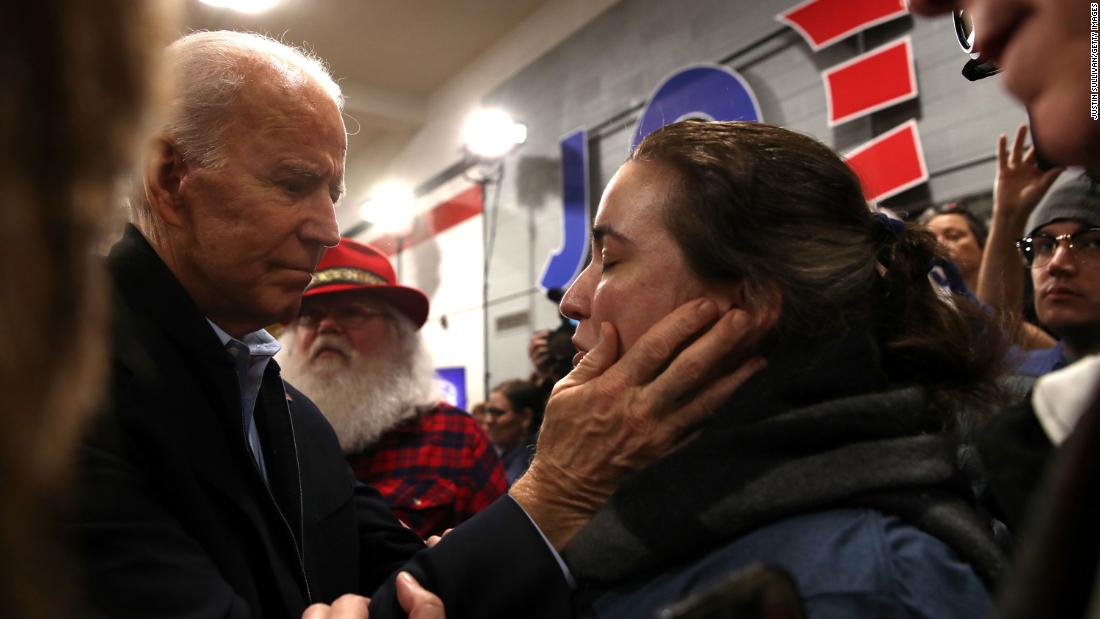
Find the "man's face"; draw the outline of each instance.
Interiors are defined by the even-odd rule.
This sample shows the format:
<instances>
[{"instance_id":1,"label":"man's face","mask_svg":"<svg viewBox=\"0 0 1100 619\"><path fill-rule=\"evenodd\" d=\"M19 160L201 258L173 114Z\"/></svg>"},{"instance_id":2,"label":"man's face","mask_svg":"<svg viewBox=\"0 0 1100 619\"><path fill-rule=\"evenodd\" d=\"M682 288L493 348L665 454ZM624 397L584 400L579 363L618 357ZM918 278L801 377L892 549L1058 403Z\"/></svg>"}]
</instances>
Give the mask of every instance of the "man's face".
<instances>
[{"instance_id":1,"label":"man's face","mask_svg":"<svg viewBox=\"0 0 1100 619\"><path fill-rule=\"evenodd\" d=\"M295 354L300 356L308 367L318 369L326 367L345 368L351 364L354 353L366 358L375 358L388 355L396 351L397 338L395 326L391 324L385 302L367 293L355 292L312 295L303 299L300 315L296 323Z\"/></svg>"},{"instance_id":2,"label":"man's face","mask_svg":"<svg viewBox=\"0 0 1100 619\"><path fill-rule=\"evenodd\" d=\"M980 266L982 255L982 250L963 215L952 213L938 215L927 222L927 226L936 237L938 241L948 252L951 258L955 262L964 278L977 273Z\"/></svg>"},{"instance_id":3,"label":"man's face","mask_svg":"<svg viewBox=\"0 0 1100 619\"><path fill-rule=\"evenodd\" d=\"M664 209L674 186L675 176L668 168L654 163L629 162L618 171L606 188L595 219L591 261L566 292L560 306L562 314L580 322L572 341L581 353L591 350L598 341L600 324L606 321L615 325L623 353L651 326L685 302L705 296L718 302L723 311L729 307L718 287L703 282L689 267L684 254L664 223Z\"/></svg>"},{"instance_id":4,"label":"man's face","mask_svg":"<svg viewBox=\"0 0 1100 619\"><path fill-rule=\"evenodd\" d=\"M1005 88L1029 109L1036 142L1048 157L1061 164L1082 165L1093 171L1100 170L1100 122L1091 120L1089 96L1089 41L1090 3L1081 0L910 0L911 8L916 12L930 15L953 9L970 11L975 23L976 48L1003 69L1002 77Z\"/></svg>"},{"instance_id":5,"label":"man's face","mask_svg":"<svg viewBox=\"0 0 1100 619\"><path fill-rule=\"evenodd\" d=\"M1030 269L1035 291L1035 310L1040 321L1064 338L1071 339L1078 333L1090 335L1100 329L1100 264L1082 264L1073 251L1068 249L1066 242L1062 241L1055 250L1049 262L1044 266ZM1061 221L1044 226L1035 232L1054 236L1077 233L1088 226L1076 221Z\"/></svg>"},{"instance_id":6,"label":"man's face","mask_svg":"<svg viewBox=\"0 0 1100 619\"><path fill-rule=\"evenodd\" d=\"M339 240L333 205L342 195L346 136L340 112L331 98L313 84L292 84L259 70L230 109L228 136L221 153L223 164L212 168L188 164L179 181L178 196L183 224L183 242L175 249L179 278L206 315L232 334L239 335L278 321L291 320L297 313L301 296L326 246L334 246Z\"/></svg>"}]
</instances>

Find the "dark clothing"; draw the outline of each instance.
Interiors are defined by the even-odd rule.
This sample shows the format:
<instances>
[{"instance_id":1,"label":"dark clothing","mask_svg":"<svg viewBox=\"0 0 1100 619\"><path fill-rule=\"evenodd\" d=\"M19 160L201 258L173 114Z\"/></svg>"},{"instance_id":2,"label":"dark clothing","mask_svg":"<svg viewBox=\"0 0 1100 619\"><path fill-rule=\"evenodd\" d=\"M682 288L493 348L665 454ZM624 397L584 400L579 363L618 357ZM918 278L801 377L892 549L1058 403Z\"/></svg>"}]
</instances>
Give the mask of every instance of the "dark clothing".
<instances>
[{"instance_id":1,"label":"dark clothing","mask_svg":"<svg viewBox=\"0 0 1100 619\"><path fill-rule=\"evenodd\" d=\"M1094 397L1072 432L1061 447L1054 451L1031 510L1016 559L998 601L998 616L1004 619L1022 619L1036 617L1078 618L1095 616L1098 600L1097 571L1100 566L1100 467L1100 398Z\"/></svg>"},{"instance_id":2,"label":"dark clothing","mask_svg":"<svg viewBox=\"0 0 1100 619\"><path fill-rule=\"evenodd\" d=\"M738 545L751 535L785 520L853 509L873 520L891 516L909 539L922 539L920 556L951 556L951 565L928 564L916 580L928 585L959 573L956 564L964 564L968 591L983 582L991 589L1004 559L992 535L991 523L974 508L971 488L959 472L956 440L938 431L942 423L928 388L892 385L882 369L875 343L867 335L855 334L824 347L769 355L769 364L736 392L729 404L705 425L697 439L625 482L598 514L576 535L565 552L565 560L598 608L599 597L667 577L676 566L690 565L719 548L745 549ZM878 538L875 526L854 528L846 521L825 526L812 518L806 522L823 528L804 537L808 541L845 528L857 531L821 562L834 564L838 577L864 575L866 567L847 560L857 546L871 547ZM783 565L783 543L753 544L754 555L738 554L738 558ZM956 599L951 613L959 617L982 605L973 597ZM791 570L801 591L821 590L821 582L797 580L808 571ZM879 564L895 564L902 560L896 548L885 548ZM898 591L884 586L876 594L895 597ZM858 608L855 598L838 602L841 607ZM905 600L894 597L890 603L904 606Z\"/></svg>"},{"instance_id":3,"label":"dark clothing","mask_svg":"<svg viewBox=\"0 0 1100 619\"><path fill-rule=\"evenodd\" d=\"M1066 356L1063 343L1059 342L1052 348L1023 351L1018 351L1017 364L1014 370L1014 374L1023 376L1040 377L1057 370L1061 369L1069 364L1069 360Z\"/></svg>"},{"instance_id":4,"label":"dark clothing","mask_svg":"<svg viewBox=\"0 0 1100 619\"><path fill-rule=\"evenodd\" d=\"M500 460L484 432L468 413L444 403L440 403L385 433L369 450L348 457L356 478L379 491L395 515L423 538L440 534L466 520L505 494L508 485Z\"/></svg>"},{"instance_id":5,"label":"dark clothing","mask_svg":"<svg viewBox=\"0 0 1100 619\"><path fill-rule=\"evenodd\" d=\"M309 399L282 382L275 362L267 366L255 411L269 483L264 480L248 450L234 363L193 301L137 230L130 227L106 262L115 287L112 368L106 409L98 418L80 450L78 519L72 526L91 604L106 617L228 618L235 617L298 618L310 602L329 602L348 591L369 595L382 585L372 604L371 617L404 617L394 599L391 574L402 565L443 598L449 617L525 614L532 606L558 617L569 596L562 574L538 532L514 502L503 500L484 512L484 520L426 552L420 539L396 520L375 491L354 481L331 429ZM517 565L500 559L504 551L528 553ZM483 586L484 580L507 583L502 594ZM529 598L524 605L507 596L522 590Z\"/></svg>"},{"instance_id":6,"label":"dark clothing","mask_svg":"<svg viewBox=\"0 0 1100 619\"><path fill-rule=\"evenodd\" d=\"M500 456L507 480L509 486L525 474L528 468L533 455L533 446L525 444L515 448L508 452L504 453Z\"/></svg>"},{"instance_id":7,"label":"dark clothing","mask_svg":"<svg viewBox=\"0 0 1100 619\"><path fill-rule=\"evenodd\" d=\"M1033 501L1044 472L1056 449L1042 427L1032 407L1030 393L1020 403L1000 411L978 434L977 446L987 476L989 493L995 503L991 510L1014 531L1018 532Z\"/></svg>"}]
</instances>

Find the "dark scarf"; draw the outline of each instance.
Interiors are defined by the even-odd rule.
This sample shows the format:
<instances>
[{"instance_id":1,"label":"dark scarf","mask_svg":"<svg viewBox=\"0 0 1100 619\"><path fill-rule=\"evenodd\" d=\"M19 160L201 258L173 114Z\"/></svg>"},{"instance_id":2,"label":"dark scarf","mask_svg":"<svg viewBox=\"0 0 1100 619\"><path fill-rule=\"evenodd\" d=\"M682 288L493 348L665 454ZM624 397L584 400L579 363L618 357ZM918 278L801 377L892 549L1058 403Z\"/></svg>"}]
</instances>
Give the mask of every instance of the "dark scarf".
<instances>
[{"instance_id":1,"label":"dark scarf","mask_svg":"<svg viewBox=\"0 0 1100 619\"><path fill-rule=\"evenodd\" d=\"M867 507L894 514L952 546L991 587L1004 561L985 520L970 507L968 487L957 473L955 440L936 431L940 421L933 415L928 390L921 387L891 387L881 368L877 347L866 334L854 334L821 348L813 359L796 350L769 355L769 366L748 381L690 444L630 478L565 549L564 558L576 577L598 589L643 576L700 556L754 529L793 515L836 508Z\"/></svg>"}]
</instances>

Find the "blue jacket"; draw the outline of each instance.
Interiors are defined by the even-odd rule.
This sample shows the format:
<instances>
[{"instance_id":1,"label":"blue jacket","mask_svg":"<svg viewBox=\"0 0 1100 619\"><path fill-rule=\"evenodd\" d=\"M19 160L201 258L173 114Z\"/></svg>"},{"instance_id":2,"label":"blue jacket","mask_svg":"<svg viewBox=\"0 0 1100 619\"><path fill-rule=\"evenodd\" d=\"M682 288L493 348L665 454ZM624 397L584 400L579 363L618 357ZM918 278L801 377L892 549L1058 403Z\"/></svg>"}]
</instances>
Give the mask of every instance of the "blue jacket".
<instances>
[{"instance_id":1,"label":"blue jacket","mask_svg":"<svg viewBox=\"0 0 1100 619\"><path fill-rule=\"evenodd\" d=\"M651 579L622 586L600 597L592 607L592 616L602 618L652 617L655 609L669 605L731 573L757 562L782 568L791 574L800 590L809 617L815 619L914 617L934 619L975 618L986 616L992 607L991 597L971 567L942 541L894 517L869 509L836 509L788 518L753 531L695 561L677 566Z\"/></svg>"}]
</instances>

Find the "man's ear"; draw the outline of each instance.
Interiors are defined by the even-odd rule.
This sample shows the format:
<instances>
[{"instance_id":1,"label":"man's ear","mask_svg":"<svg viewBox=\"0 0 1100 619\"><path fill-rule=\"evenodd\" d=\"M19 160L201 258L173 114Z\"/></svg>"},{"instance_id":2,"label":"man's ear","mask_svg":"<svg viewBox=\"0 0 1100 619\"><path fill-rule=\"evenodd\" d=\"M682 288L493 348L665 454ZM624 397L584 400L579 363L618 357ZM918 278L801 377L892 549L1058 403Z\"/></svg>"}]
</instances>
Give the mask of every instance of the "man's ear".
<instances>
[{"instance_id":1,"label":"man's ear","mask_svg":"<svg viewBox=\"0 0 1100 619\"><path fill-rule=\"evenodd\" d=\"M144 188L147 201L156 217L166 225L177 227L183 226L182 204L180 197L180 188L182 180L188 170L188 166L174 141L163 136L158 136L151 143L144 169Z\"/></svg>"}]
</instances>

